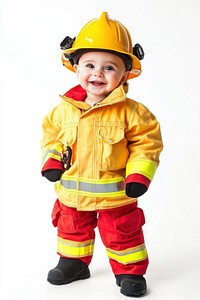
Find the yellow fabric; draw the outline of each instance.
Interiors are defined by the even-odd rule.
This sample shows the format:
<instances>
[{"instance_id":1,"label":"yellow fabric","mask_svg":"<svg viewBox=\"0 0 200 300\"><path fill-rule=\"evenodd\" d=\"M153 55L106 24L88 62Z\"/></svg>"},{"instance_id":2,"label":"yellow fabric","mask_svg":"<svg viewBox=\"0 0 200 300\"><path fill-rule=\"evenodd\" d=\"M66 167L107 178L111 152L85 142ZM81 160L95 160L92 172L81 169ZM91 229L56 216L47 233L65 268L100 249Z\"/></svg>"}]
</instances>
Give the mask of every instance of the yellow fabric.
<instances>
[{"instance_id":1,"label":"yellow fabric","mask_svg":"<svg viewBox=\"0 0 200 300\"><path fill-rule=\"evenodd\" d=\"M66 176L64 175L60 181L60 188L66 189L70 190L73 194L77 194L77 196L81 190L82 195L87 195L93 197L99 196L110 197L116 197L122 195L124 196L124 177L112 179L106 179L100 180L79 178L71 176Z\"/></svg>"},{"instance_id":2,"label":"yellow fabric","mask_svg":"<svg viewBox=\"0 0 200 300\"><path fill-rule=\"evenodd\" d=\"M51 148L47 149L44 151L43 150L42 157L42 167L46 162L49 158L57 159L55 160L61 161L61 157L62 147L61 145L55 145Z\"/></svg>"},{"instance_id":3,"label":"yellow fabric","mask_svg":"<svg viewBox=\"0 0 200 300\"><path fill-rule=\"evenodd\" d=\"M64 204L71 207L75 207L79 210L92 210L112 208L129 204L138 200L127 197L124 190L125 186L126 167L128 175L137 172L146 175L150 179L152 178L159 162L159 156L162 149L162 142L159 124L150 111L143 105L133 100L127 98L122 85L101 102L92 107L84 102L74 100L65 96L61 96L62 100L44 119L43 124L43 138L41 142L43 152L46 156L43 160L45 163L47 157L47 153L52 153L53 147L55 149L54 158L60 160L57 150L60 149L65 150L68 145L72 148L72 155L71 168L62 175L61 181L55 183L55 190L60 201ZM104 187L108 187L107 188L104 195Z\"/></svg>"},{"instance_id":4,"label":"yellow fabric","mask_svg":"<svg viewBox=\"0 0 200 300\"><path fill-rule=\"evenodd\" d=\"M131 174L135 173L145 175L143 176L147 177L151 182L156 171L158 164L158 163L149 160L143 159L136 159L128 162L126 168L126 177Z\"/></svg>"},{"instance_id":5,"label":"yellow fabric","mask_svg":"<svg viewBox=\"0 0 200 300\"><path fill-rule=\"evenodd\" d=\"M57 252L64 256L69 257L75 258L79 258L92 255L94 250L94 240L90 240L82 242L74 242L70 240L66 240L62 238L58 237L58 239Z\"/></svg>"},{"instance_id":6,"label":"yellow fabric","mask_svg":"<svg viewBox=\"0 0 200 300\"><path fill-rule=\"evenodd\" d=\"M117 251L107 248L107 253L109 258L115 260L120 263L125 264L123 265L134 263L147 259L148 256L146 248L144 244L143 244L136 247L126 249L126 250Z\"/></svg>"}]
</instances>

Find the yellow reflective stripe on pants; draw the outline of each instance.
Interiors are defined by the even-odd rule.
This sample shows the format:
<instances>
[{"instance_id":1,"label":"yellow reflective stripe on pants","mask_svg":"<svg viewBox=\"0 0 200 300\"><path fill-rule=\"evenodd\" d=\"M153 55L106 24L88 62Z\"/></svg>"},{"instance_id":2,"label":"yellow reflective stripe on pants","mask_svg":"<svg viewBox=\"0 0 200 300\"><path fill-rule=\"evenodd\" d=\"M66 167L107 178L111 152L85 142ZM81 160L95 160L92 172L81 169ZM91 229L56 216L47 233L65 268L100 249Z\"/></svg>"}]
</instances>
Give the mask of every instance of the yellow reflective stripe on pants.
<instances>
[{"instance_id":1,"label":"yellow reflective stripe on pants","mask_svg":"<svg viewBox=\"0 0 200 300\"><path fill-rule=\"evenodd\" d=\"M126 168L126 177L131 174L137 174L135 173L141 174L148 178L151 182L158 166L158 163L149 160L143 159L136 159L128 162Z\"/></svg>"},{"instance_id":2,"label":"yellow reflective stripe on pants","mask_svg":"<svg viewBox=\"0 0 200 300\"><path fill-rule=\"evenodd\" d=\"M75 242L70 240L66 240L62 238L58 237L58 247L57 252L66 257L79 258L92 255L94 250L94 240L89 240L82 242Z\"/></svg>"},{"instance_id":3,"label":"yellow reflective stripe on pants","mask_svg":"<svg viewBox=\"0 0 200 300\"><path fill-rule=\"evenodd\" d=\"M118 251L107 248L107 253L109 258L114 260L124 265L138 262L144 260L148 258L148 256L146 248L144 244L143 244L136 247L130 248L123 250Z\"/></svg>"}]
</instances>

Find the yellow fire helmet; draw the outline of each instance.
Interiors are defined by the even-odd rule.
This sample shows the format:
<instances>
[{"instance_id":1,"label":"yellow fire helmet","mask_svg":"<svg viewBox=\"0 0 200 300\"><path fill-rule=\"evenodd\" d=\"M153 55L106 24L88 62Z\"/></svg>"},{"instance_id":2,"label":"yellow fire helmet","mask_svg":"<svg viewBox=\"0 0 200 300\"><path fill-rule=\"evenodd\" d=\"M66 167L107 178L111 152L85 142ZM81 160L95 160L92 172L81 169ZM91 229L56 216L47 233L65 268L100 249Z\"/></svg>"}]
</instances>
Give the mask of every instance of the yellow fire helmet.
<instances>
[{"instance_id":1,"label":"yellow fire helmet","mask_svg":"<svg viewBox=\"0 0 200 300\"><path fill-rule=\"evenodd\" d=\"M111 20L106 12L103 12L99 19L93 19L86 24L81 30L77 36L77 37L73 39L68 36L61 42L60 46L63 51L62 56L62 62L65 67L72 71L74 71L73 65L75 56L78 52L82 54L87 51L97 50L110 51L123 58L128 58L131 63L129 70L130 72L128 80L134 78L141 74L141 65L140 61L144 56L144 52L141 46L137 43L133 48L131 37L126 27L117 20Z\"/></svg>"}]
</instances>

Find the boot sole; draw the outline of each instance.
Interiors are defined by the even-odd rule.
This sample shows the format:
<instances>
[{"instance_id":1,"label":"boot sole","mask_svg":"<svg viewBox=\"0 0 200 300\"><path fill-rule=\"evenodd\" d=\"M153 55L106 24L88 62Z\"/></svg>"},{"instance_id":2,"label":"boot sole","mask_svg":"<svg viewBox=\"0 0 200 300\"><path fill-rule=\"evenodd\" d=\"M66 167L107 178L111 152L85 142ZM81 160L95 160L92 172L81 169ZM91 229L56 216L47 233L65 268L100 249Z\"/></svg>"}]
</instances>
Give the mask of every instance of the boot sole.
<instances>
[{"instance_id":1,"label":"boot sole","mask_svg":"<svg viewBox=\"0 0 200 300\"><path fill-rule=\"evenodd\" d=\"M120 288L120 292L124 295L130 297L140 297L146 294L146 288L145 290L141 290L137 292L135 291L134 293L130 293L130 294L125 291L121 289Z\"/></svg>"},{"instance_id":2,"label":"boot sole","mask_svg":"<svg viewBox=\"0 0 200 300\"><path fill-rule=\"evenodd\" d=\"M87 279L90 278L90 273L88 273L82 274L79 273L75 274L72 278L68 278L64 280L52 280L51 278L47 278L47 281L52 284L57 285L61 285L68 284L74 281Z\"/></svg>"},{"instance_id":3,"label":"boot sole","mask_svg":"<svg viewBox=\"0 0 200 300\"><path fill-rule=\"evenodd\" d=\"M147 291L146 288L142 290L127 292L127 290L124 290L122 289L120 281L119 281L117 278L116 283L120 288L121 286L120 292L124 295L130 297L140 297L146 294Z\"/></svg>"}]
</instances>

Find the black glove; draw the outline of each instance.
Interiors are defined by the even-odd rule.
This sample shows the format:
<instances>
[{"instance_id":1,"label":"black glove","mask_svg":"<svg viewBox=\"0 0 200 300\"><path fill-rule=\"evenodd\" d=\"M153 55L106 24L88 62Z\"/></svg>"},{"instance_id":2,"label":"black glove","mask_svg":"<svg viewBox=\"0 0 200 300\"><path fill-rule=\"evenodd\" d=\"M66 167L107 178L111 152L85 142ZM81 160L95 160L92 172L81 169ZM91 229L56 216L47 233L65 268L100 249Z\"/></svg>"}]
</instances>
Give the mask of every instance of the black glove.
<instances>
[{"instance_id":1,"label":"black glove","mask_svg":"<svg viewBox=\"0 0 200 300\"><path fill-rule=\"evenodd\" d=\"M142 195L147 191L147 187L143 184L135 182L131 182L131 183L126 184L126 194L127 196L132 198L136 198Z\"/></svg>"},{"instance_id":2,"label":"black glove","mask_svg":"<svg viewBox=\"0 0 200 300\"><path fill-rule=\"evenodd\" d=\"M48 169L50 170L46 170L42 172L42 175L48 179L48 180L52 182L56 182L56 181L60 180L62 174L62 170L58 169Z\"/></svg>"}]
</instances>

